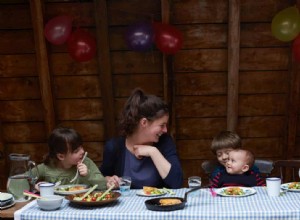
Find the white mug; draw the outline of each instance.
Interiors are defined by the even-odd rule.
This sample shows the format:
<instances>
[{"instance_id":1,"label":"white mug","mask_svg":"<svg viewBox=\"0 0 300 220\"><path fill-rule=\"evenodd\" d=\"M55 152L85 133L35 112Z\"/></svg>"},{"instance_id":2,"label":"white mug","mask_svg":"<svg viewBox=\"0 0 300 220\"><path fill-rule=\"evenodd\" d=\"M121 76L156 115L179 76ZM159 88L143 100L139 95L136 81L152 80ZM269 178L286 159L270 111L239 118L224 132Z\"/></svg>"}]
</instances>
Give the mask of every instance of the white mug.
<instances>
[{"instance_id":1,"label":"white mug","mask_svg":"<svg viewBox=\"0 0 300 220\"><path fill-rule=\"evenodd\" d=\"M52 195L54 195L54 183L42 182L39 185L40 193L41 197Z\"/></svg>"},{"instance_id":2,"label":"white mug","mask_svg":"<svg viewBox=\"0 0 300 220\"><path fill-rule=\"evenodd\" d=\"M269 196L278 196L280 195L281 179L277 177L268 177L270 178L266 178L266 180L267 192Z\"/></svg>"}]
</instances>

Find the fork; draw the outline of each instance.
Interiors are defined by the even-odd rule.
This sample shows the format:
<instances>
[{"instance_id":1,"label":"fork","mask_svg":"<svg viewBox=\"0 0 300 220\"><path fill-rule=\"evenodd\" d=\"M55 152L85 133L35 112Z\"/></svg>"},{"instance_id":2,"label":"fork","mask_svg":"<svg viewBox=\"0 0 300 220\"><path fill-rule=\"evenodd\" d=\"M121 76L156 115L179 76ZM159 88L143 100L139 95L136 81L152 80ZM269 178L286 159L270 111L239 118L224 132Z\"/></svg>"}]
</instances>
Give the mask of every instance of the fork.
<instances>
[{"instance_id":1,"label":"fork","mask_svg":"<svg viewBox=\"0 0 300 220\"><path fill-rule=\"evenodd\" d=\"M79 173L78 168L76 174L73 179L70 180L70 183L74 182L78 177ZM87 155L87 153L86 151L82 159L81 163L84 161Z\"/></svg>"}]
</instances>

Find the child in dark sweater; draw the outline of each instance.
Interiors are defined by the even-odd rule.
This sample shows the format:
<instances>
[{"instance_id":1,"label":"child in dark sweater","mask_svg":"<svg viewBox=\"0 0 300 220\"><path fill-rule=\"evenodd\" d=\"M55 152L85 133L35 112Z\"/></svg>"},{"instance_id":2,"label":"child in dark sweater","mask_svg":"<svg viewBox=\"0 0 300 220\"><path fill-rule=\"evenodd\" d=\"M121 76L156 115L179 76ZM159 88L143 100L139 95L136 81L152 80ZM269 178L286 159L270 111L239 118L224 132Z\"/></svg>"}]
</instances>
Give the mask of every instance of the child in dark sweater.
<instances>
[{"instance_id":1,"label":"child in dark sweater","mask_svg":"<svg viewBox=\"0 0 300 220\"><path fill-rule=\"evenodd\" d=\"M256 173L251 169L254 163L254 157L253 153L247 150L241 149L237 149L229 152L228 159L225 166L226 170L218 172L212 181L212 187L216 188L230 186L243 186L247 187L258 186L265 186L265 180L261 179L258 173Z\"/></svg>"}]
</instances>

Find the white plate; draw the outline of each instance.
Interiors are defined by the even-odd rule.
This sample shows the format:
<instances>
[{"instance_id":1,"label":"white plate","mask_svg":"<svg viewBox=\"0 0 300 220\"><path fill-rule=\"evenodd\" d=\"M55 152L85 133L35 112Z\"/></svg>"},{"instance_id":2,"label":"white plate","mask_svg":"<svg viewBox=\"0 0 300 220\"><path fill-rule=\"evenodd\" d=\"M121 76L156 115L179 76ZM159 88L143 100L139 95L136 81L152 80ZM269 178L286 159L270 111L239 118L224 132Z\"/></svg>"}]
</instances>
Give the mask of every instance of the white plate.
<instances>
[{"instance_id":1,"label":"white plate","mask_svg":"<svg viewBox=\"0 0 300 220\"><path fill-rule=\"evenodd\" d=\"M0 192L0 201L4 202L9 200L13 199L13 195L9 193L4 193Z\"/></svg>"},{"instance_id":2,"label":"white plate","mask_svg":"<svg viewBox=\"0 0 300 220\"><path fill-rule=\"evenodd\" d=\"M300 192L300 189L290 189L288 188L291 183L294 183L292 182L288 183L286 183L281 185L281 189L284 190L290 191L293 192Z\"/></svg>"},{"instance_id":3,"label":"white plate","mask_svg":"<svg viewBox=\"0 0 300 220\"><path fill-rule=\"evenodd\" d=\"M87 185L83 184L71 184L67 185L61 185L54 188L54 193L56 194L65 195L69 195L81 193L87 192L89 189ZM65 189L70 187L74 187L75 186L81 186L85 187L85 189L72 191L65 191L59 189Z\"/></svg>"},{"instance_id":4,"label":"white plate","mask_svg":"<svg viewBox=\"0 0 300 220\"><path fill-rule=\"evenodd\" d=\"M166 192L162 190L160 191L163 193L159 194L145 194L142 189L140 191L139 189L136 193L136 195L140 196L151 197L161 196L166 194L168 192Z\"/></svg>"},{"instance_id":5,"label":"white plate","mask_svg":"<svg viewBox=\"0 0 300 220\"><path fill-rule=\"evenodd\" d=\"M11 207L15 205L16 201L13 200L12 203L11 203L7 205L2 207L0 205L0 210L3 210Z\"/></svg>"},{"instance_id":6,"label":"white plate","mask_svg":"<svg viewBox=\"0 0 300 220\"><path fill-rule=\"evenodd\" d=\"M217 194L221 196L228 197L243 197L253 195L257 192L256 190L250 187L236 187L239 188L245 193L242 195L227 195L223 192L229 188L237 188L232 186L233 187L214 188L216 189L214 189Z\"/></svg>"}]
</instances>

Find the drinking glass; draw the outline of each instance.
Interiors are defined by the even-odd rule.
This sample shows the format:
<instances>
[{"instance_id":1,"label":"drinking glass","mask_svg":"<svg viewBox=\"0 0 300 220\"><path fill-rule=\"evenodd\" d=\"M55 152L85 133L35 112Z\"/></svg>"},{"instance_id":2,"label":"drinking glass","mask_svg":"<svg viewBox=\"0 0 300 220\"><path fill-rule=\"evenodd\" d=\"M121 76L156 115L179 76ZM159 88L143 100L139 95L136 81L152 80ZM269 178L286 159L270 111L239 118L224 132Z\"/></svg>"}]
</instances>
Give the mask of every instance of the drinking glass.
<instances>
[{"instance_id":1,"label":"drinking glass","mask_svg":"<svg viewBox=\"0 0 300 220\"><path fill-rule=\"evenodd\" d=\"M119 184L120 191L123 196L128 196L130 193L131 181L132 183L131 177L127 176L123 176L122 178L121 176L121 180Z\"/></svg>"},{"instance_id":2,"label":"drinking glass","mask_svg":"<svg viewBox=\"0 0 300 220\"><path fill-rule=\"evenodd\" d=\"M192 176L188 178L188 185L190 189L195 188L201 186L201 177L197 176ZM196 191L190 193L190 196L195 197L200 196L200 190L196 190Z\"/></svg>"}]
</instances>

